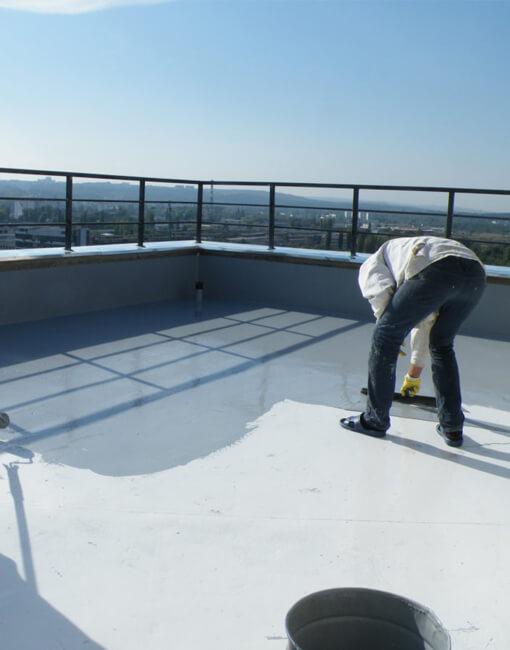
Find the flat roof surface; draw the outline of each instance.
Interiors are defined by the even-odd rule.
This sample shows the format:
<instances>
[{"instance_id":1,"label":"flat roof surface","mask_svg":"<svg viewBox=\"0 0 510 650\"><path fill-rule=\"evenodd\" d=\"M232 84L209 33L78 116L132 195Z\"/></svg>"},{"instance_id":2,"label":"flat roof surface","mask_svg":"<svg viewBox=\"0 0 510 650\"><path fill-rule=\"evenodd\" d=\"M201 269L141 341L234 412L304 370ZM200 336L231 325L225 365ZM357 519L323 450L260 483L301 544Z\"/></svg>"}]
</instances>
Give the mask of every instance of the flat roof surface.
<instances>
[{"instance_id":1,"label":"flat roof surface","mask_svg":"<svg viewBox=\"0 0 510 650\"><path fill-rule=\"evenodd\" d=\"M509 650L510 634L507 611L510 570L506 556L510 542L510 399L508 395L509 343L466 337L456 339L466 415L465 444L461 449L448 448L436 433L434 410L394 404L391 429L382 441L342 430L338 418L362 411L369 342L373 325L335 315L208 301L199 316L192 302L152 304L2 327L1 410L9 412L12 425L1 431L0 496L3 518L0 552L1 640L6 650L73 650L80 647L111 650L201 649L285 650L285 614L296 601L311 592L336 587L367 587L398 593L432 609L450 632L454 650ZM421 393L433 394L429 368L424 371ZM398 382L406 370L406 359L400 359Z\"/></svg>"}]
</instances>

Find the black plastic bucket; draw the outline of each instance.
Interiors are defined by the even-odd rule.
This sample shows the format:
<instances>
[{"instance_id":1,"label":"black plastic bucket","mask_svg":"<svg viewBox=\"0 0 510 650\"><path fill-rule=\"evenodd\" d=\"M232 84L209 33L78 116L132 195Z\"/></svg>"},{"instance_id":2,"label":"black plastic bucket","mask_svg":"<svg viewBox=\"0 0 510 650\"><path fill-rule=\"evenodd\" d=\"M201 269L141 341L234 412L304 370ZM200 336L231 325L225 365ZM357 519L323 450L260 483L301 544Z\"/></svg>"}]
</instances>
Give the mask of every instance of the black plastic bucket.
<instances>
[{"instance_id":1,"label":"black plastic bucket","mask_svg":"<svg viewBox=\"0 0 510 650\"><path fill-rule=\"evenodd\" d=\"M450 650L451 646L449 634L432 611L417 603L394 594L375 590L358 588L338 588L310 594L299 601L290 609L286 617L286 630L289 641L287 650Z\"/></svg>"}]
</instances>

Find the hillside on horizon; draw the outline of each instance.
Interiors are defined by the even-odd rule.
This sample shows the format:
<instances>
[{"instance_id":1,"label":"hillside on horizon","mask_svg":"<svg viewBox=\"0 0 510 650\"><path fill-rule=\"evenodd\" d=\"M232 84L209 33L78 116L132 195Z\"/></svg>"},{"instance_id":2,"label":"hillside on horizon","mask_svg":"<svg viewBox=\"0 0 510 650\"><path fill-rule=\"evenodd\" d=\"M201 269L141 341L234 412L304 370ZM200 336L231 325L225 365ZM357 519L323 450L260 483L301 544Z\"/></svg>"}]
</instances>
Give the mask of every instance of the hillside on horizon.
<instances>
[{"instance_id":1,"label":"hillside on horizon","mask_svg":"<svg viewBox=\"0 0 510 650\"><path fill-rule=\"evenodd\" d=\"M65 200L66 185L65 181L55 180L49 176L36 180L0 180L0 200L35 200L39 199L50 200ZM79 181L75 179L73 183L73 199L81 200L123 201L138 201L139 191L138 184L127 182L95 181ZM350 198L339 199L325 196L320 198L276 191L276 207L311 208L338 210L350 210L353 206ZM145 192L145 202L157 201L178 203L183 202L196 203L197 189L193 185L172 185L164 186L147 182ZM213 200L214 204L232 203L247 207L251 205L266 206L269 200L268 191L260 189L224 189L214 185ZM410 211L415 213L430 212L443 216L446 211L446 202L444 207L425 205L418 206L388 201L377 201L361 200L359 210ZM477 215L482 214L504 216L510 216L510 212L471 210L463 210L463 213ZM204 184L204 204L210 203L211 199L210 185Z\"/></svg>"}]
</instances>

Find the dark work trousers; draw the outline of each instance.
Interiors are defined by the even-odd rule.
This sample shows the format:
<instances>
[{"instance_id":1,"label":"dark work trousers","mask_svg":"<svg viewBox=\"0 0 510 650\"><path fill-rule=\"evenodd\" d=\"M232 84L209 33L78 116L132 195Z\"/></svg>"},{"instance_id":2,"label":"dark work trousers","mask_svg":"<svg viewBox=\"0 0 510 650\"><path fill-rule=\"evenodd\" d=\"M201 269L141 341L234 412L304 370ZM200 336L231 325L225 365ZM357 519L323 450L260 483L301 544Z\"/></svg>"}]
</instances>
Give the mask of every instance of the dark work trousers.
<instances>
[{"instance_id":1,"label":"dark work trousers","mask_svg":"<svg viewBox=\"0 0 510 650\"><path fill-rule=\"evenodd\" d=\"M386 431L390 425L389 413L395 388L396 365L400 347L407 334L421 321L431 313L438 311L438 316L431 330L429 343L432 375L435 388L439 423L445 432L462 431L464 416L462 412L459 373L453 345L455 336L461 325L480 300L486 285L486 277L483 267L476 261L450 255L432 264L415 276L405 281L396 291L375 327L370 351L367 405L363 417L367 425L377 430Z\"/></svg>"}]
</instances>

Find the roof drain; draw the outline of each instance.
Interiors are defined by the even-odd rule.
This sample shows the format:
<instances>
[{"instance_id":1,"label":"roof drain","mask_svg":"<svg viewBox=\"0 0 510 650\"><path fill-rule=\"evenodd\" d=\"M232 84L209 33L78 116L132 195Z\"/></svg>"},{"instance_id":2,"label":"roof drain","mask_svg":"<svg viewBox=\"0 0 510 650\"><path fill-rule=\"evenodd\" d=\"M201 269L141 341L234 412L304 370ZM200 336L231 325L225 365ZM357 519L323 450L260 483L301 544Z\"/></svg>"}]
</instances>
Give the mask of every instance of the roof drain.
<instances>
[{"instance_id":1,"label":"roof drain","mask_svg":"<svg viewBox=\"0 0 510 650\"><path fill-rule=\"evenodd\" d=\"M370 589L356 588L337 588L311 594L298 601L289 611L286 618L286 629L289 642L286 650L450 650L451 646L449 634L431 610L415 602L394 594Z\"/></svg>"}]
</instances>

